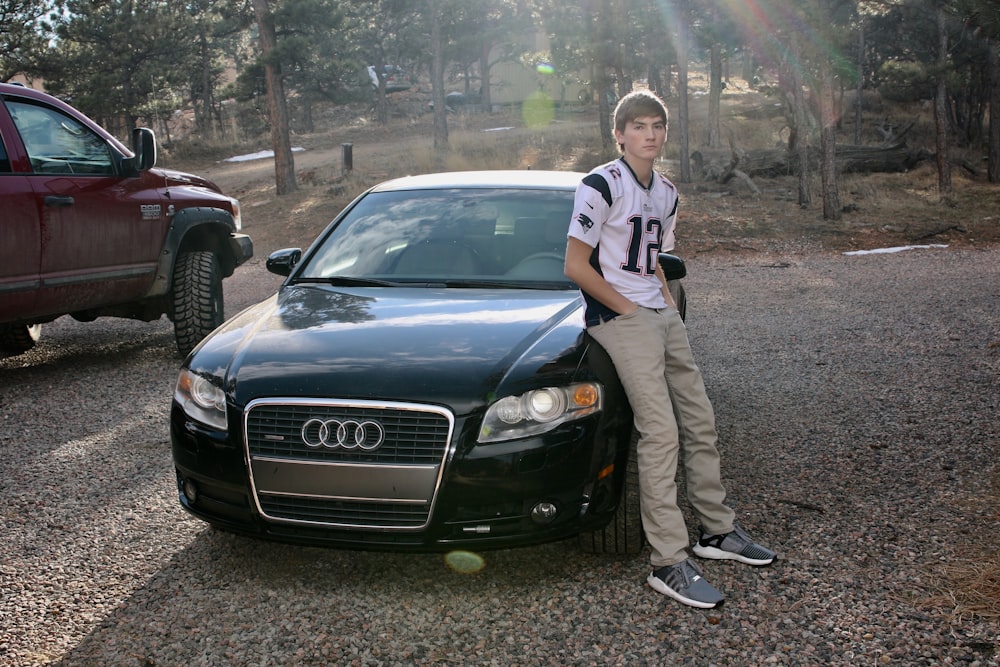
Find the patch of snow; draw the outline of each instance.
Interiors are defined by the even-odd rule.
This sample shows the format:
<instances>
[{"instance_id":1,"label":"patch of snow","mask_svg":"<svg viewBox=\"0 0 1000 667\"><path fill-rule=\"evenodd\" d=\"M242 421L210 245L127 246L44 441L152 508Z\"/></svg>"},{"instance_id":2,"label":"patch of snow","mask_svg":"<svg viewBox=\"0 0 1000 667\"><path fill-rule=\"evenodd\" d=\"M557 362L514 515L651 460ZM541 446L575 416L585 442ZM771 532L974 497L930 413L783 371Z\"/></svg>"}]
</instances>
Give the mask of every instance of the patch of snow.
<instances>
[{"instance_id":1,"label":"patch of snow","mask_svg":"<svg viewBox=\"0 0 1000 667\"><path fill-rule=\"evenodd\" d=\"M894 253L916 249L947 248L948 244L929 244L925 245L912 245L864 250L843 252L844 255L852 255L883 254Z\"/></svg>"},{"instance_id":2,"label":"patch of snow","mask_svg":"<svg viewBox=\"0 0 1000 667\"><path fill-rule=\"evenodd\" d=\"M264 150L256 153L247 154L224 159L223 162L240 162L249 161L274 157L274 150ZM305 150L303 147L294 147L290 150L294 152L301 152Z\"/></svg>"}]
</instances>

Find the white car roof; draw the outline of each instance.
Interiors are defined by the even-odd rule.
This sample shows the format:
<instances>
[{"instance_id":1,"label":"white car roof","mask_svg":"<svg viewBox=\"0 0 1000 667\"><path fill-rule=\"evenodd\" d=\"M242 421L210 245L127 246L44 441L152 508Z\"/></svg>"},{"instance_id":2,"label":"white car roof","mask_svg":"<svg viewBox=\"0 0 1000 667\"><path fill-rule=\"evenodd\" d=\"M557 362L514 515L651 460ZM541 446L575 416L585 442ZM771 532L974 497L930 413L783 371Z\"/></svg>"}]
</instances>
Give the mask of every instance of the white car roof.
<instances>
[{"instance_id":1,"label":"white car roof","mask_svg":"<svg viewBox=\"0 0 1000 667\"><path fill-rule=\"evenodd\" d=\"M541 189L574 190L585 174L579 172L534 170L492 170L486 171L443 172L403 177L387 181L374 187L373 191L408 190L415 189L477 188L488 187L526 189Z\"/></svg>"}]
</instances>

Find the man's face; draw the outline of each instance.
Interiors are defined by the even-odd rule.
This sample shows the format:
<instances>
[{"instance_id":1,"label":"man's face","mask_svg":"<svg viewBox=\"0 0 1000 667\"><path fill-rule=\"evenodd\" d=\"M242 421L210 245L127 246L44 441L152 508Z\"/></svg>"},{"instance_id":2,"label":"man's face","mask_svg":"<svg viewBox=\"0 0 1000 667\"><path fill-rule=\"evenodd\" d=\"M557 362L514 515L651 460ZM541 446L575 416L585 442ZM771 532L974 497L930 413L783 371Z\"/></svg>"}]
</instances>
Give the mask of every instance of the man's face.
<instances>
[{"instance_id":1,"label":"man's face","mask_svg":"<svg viewBox=\"0 0 1000 667\"><path fill-rule=\"evenodd\" d=\"M619 144L623 146L623 153L626 158L631 157L642 160L654 160L658 157L667 137L667 125L664 119L657 116L646 116L636 118L625 124L624 131L615 130L615 137Z\"/></svg>"}]
</instances>

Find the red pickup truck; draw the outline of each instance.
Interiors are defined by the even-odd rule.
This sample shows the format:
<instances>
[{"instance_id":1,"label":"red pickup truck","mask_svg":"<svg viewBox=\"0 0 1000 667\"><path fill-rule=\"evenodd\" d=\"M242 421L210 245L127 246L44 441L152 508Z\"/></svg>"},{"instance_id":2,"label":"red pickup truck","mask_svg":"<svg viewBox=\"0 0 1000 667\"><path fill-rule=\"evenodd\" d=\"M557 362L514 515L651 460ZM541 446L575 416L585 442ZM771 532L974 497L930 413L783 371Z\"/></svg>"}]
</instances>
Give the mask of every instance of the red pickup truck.
<instances>
[{"instance_id":1,"label":"red pickup truck","mask_svg":"<svg viewBox=\"0 0 1000 667\"><path fill-rule=\"evenodd\" d=\"M0 84L0 357L23 353L35 345L42 324L67 314L83 322L107 315L151 321L166 315L173 323L178 350L183 356L224 320L222 280L253 255L252 239L241 233L240 205L210 181L194 175L157 168L154 133L144 128L134 129L131 150L76 109L51 96L19 85Z\"/></svg>"}]
</instances>

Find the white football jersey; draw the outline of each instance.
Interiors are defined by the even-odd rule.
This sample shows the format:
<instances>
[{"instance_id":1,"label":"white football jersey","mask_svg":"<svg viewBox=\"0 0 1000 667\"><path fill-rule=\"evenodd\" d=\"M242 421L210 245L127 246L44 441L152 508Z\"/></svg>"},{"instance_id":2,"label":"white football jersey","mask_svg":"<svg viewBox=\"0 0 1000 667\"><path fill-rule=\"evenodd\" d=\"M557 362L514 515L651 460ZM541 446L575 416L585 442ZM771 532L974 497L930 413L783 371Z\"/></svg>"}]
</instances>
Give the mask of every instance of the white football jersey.
<instances>
[{"instance_id":1,"label":"white football jersey","mask_svg":"<svg viewBox=\"0 0 1000 667\"><path fill-rule=\"evenodd\" d=\"M659 252L670 252L674 247L674 229L678 197L676 187L664 176L655 171L649 188L640 183L623 158L593 169L576 188L573 214L567 234L593 247L590 263L618 292L638 305L651 308L661 308L667 305L661 292L661 284L655 273ZM619 315L585 293L587 325L591 326L602 320L607 320Z\"/></svg>"}]
</instances>

